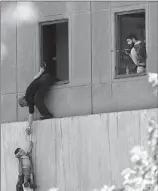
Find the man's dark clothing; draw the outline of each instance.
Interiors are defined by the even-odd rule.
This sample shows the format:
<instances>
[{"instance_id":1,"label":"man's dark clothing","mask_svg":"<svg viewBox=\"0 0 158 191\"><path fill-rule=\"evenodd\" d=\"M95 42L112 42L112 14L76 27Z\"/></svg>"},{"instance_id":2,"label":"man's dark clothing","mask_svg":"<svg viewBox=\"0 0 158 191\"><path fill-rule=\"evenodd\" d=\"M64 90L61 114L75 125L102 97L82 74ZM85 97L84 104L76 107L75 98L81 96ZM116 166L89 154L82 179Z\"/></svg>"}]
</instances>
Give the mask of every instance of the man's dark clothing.
<instances>
[{"instance_id":1,"label":"man's dark clothing","mask_svg":"<svg viewBox=\"0 0 158 191\"><path fill-rule=\"evenodd\" d=\"M52 115L48 110L44 102L44 98L46 94L49 89L50 86L53 85L54 81L53 77L48 73L44 72L41 76L34 80L28 87L25 94L25 98L27 102L29 109L29 113L32 114L34 113L34 106L35 104L39 111L42 116L48 116Z\"/></svg>"},{"instance_id":2,"label":"man's dark clothing","mask_svg":"<svg viewBox=\"0 0 158 191\"><path fill-rule=\"evenodd\" d=\"M145 68L146 64L146 60L147 56L146 51L146 46L144 42L140 41L134 45L134 47L136 51L138 59L138 65L140 66L144 66Z\"/></svg>"},{"instance_id":3,"label":"man's dark clothing","mask_svg":"<svg viewBox=\"0 0 158 191\"><path fill-rule=\"evenodd\" d=\"M49 74L56 82L57 75L56 77L56 61L52 60L53 61L48 60L45 64L45 62L43 62L42 66L44 69L45 70L43 74L47 74L45 73Z\"/></svg>"}]
</instances>

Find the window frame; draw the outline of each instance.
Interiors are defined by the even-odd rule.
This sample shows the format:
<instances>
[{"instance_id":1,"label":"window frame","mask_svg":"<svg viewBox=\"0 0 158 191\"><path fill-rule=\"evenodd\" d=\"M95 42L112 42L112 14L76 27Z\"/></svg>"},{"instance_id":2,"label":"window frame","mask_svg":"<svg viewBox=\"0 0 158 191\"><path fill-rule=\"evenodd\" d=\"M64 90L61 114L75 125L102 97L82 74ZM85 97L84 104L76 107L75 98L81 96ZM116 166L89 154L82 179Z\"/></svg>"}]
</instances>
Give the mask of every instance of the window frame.
<instances>
[{"instance_id":1,"label":"window frame","mask_svg":"<svg viewBox=\"0 0 158 191\"><path fill-rule=\"evenodd\" d=\"M69 48L69 43L70 45L69 40L69 18L61 18L57 19L50 19L42 21L40 21L38 25L39 31L39 64L40 68L42 66L43 56L43 49L42 44L43 40L41 32L42 31L42 27L46 25L50 25L54 24L63 23L67 22L68 24L68 50ZM70 53L68 51L68 65L69 69L68 80L66 80L55 82L54 86L55 84L55 86L58 85L65 85L70 83L70 66L69 62L71 61L69 61L70 55L69 57Z\"/></svg>"},{"instance_id":2,"label":"window frame","mask_svg":"<svg viewBox=\"0 0 158 191\"><path fill-rule=\"evenodd\" d=\"M112 81L125 80L128 78L129 79L137 79L137 77L143 77L147 75L147 73L148 59L146 62L146 72L141 74L129 74L119 75L117 74L119 59L119 54L115 51L117 50L119 45L118 42L119 42L118 37L118 31L120 31L118 27L119 23L117 19L118 14L119 15L123 15L133 13L145 12L145 30L146 50L148 54L148 51L148 13L148 8L147 4L143 3L139 5L135 5L120 7L112 8L111 11L111 26L112 30L111 41L111 49L112 71Z\"/></svg>"}]
</instances>

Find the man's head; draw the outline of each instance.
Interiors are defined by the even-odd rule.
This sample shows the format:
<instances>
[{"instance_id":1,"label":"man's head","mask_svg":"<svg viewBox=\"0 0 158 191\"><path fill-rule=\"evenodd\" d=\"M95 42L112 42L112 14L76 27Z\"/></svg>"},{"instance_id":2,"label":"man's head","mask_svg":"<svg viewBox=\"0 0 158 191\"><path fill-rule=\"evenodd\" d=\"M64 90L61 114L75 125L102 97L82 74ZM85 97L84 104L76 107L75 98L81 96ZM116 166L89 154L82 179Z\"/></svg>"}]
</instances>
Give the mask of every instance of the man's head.
<instances>
[{"instance_id":1,"label":"man's head","mask_svg":"<svg viewBox=\"0 0 158 191\"><path fill-rule=\"evenodd\" d=\"M19 98L18 102L21 107L26 107L27 106L27 102L26 101L25 96L21 96L23 97Z\"/></svg>"},{"instance_id":2,"label":"man's head","mask_svg":"<svg viewBox=\"0 0 158 191\"><path fill-rule=\"evenodd\" d=\"M126 37L127 44L131 47L135 46L134 45L138 40L137 36L135 34L131 34Z\"/></svg>"},{"instance_id":3,"label":"man's head","mask_svg":"<svg viewBox=\"0 0 158 191\"><path fill-rule=\"evenodd\" d=\"M17 148L14 153L16 158L19 158L25 154L25 151L23 149L19 148Z\"/></svg>"}]
</instances>

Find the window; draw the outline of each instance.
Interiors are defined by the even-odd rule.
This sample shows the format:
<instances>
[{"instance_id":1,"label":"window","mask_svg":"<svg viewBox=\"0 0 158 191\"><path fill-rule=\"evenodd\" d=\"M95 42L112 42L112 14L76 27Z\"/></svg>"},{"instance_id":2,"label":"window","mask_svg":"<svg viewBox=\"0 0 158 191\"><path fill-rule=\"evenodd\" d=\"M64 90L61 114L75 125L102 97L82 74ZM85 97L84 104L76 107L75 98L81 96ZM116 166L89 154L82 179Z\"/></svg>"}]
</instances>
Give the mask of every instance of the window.
<instances>
[{"instance_id":1,"label":"window","mask_svg":"<svg viewBox=\"0 0 158 191\"><path fill-rule=\"evenodd\" d=\"M69 78L69 60L68 41L68 20L62 20L58 21L53 21L48 22L40 23L40 28L41 48L41 64L44 62L49 65L50 71L51 69L51 73L55 78L57 83L58 82L68 82Z\"/></svg>"},{"instance_id":2,"label":"window","mask_svg":"<svg viewBox=\"0 0 158 191\"><path fill-rule=\"evenodd\" d=\"M145 11L143 10L138 10L138 11L119 13L116 14L116 61L115 74L116 78L119 77L124 76L124 77L132 75L140 75L145 74L145 66L141 73L138 72L138 70L137 66L129 55L126 54L126 52L131 53L131 49L127 43L127 41L126 39L128 35L132 34L136 35L137 39L144 43L144 47L145 45ZM146 46L145 49L146 51ZM146 60L145 63L146 65Z\"/></svg>"}]
</instances>

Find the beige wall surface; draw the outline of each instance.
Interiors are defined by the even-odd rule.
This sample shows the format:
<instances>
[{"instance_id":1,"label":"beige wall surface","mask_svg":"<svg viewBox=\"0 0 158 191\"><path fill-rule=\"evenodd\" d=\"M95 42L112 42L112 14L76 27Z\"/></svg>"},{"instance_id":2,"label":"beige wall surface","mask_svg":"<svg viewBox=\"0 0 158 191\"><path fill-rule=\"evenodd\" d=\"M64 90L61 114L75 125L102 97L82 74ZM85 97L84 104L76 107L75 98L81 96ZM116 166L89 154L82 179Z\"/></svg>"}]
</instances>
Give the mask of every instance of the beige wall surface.
<instances>
[{"instance_id":1,"label":"beige wall surface","mask_svg":"<svg viewBox=\"0 0 158 191\"><path fill-rule=\"evenodd\" d=\"M59 188L59 191L91 191L95 188L100 188L106 184L110 185L115 184L121 187L122 180L121 171L130 166L130 156L129 152L134 146L141 145L147 148L148 118L153 117L158 121L157 116L158 109L151 109L149 110L143 110L114 113L90 115L86 116L47 120L34 122L33 129L33 141L34 145L33 150L33 161L35 172L35 176L38 187L37 191L48 191L48 189L54 186ZM25 149L27 148L28 140L25 133L26 122L16 122L14 123L10 123L2 124L1 129L1 191L15 191L15 187L18 173L18 161L14 156L14 152L17 147Z\"/></svg>"},{"instance_id":2,"label":"beige wall surface","mask_svg":"<svg viewBox=\"0 0 158 191\"><path fill-rule=\"evenodd\" d=\"M158 2L90 2L33 2L38 11L38 22L65 18L69 18L69 77L70 81L68 84L56 85L52 87L46 99L46 103L56 118L83 115L94 113L111 112L154 108L158 106L156 97L152 96L152 88L148 81L147 76L134 77L121 79L114 79L114 70L115 62L114 60L115 54L111 51L114 47L115 41L114 30L114 24L113 20L115 12L119 12L136 9L145 8L146 12L147 54L148 52L147 68L148 72L158 72L158 8ZM2 123L6 122L23 121L27 119L28 108L20 108L17 103L18 96L23 95L28 85L32 80L34 75L38 72L40 63L39 60L40 56L39 51L39 30L38 23L30 23L20 24L20 21L9 23L4 21L1 26L1 40L6 46L7 50L7 54L1 66L1 103ZM13 11L20 2L1 2L1 11L2 21L6 18L6 9L9 5ZM7 18L11 19L10 12L7 12ZM40 117L37 111L36 118Z\"/></svg>"}]
</instances>

